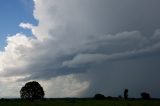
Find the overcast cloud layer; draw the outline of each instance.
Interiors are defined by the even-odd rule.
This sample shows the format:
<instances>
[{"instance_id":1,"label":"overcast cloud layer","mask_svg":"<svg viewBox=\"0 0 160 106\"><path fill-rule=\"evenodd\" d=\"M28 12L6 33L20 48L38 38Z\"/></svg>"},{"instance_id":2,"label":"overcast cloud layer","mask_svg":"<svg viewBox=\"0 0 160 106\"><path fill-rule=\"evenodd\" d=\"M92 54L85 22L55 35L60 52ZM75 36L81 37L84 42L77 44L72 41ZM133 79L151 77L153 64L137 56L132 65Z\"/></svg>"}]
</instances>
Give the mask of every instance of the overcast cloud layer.
<instances>
[{"instance_id":1,"label":"overcast cloud layer","mask_svg":"<svg viewBox=\"0 0 160 106\"><path fill-rule=\"evenodd\" d=\"M141 92L145 91L150 93L154 97L160 97L159 93L160 67L160 12L159 14L160 6L160 0L89 0L34 0L35 5L34 16L40 23L36 26L35 26L30 23L20 23L20 27L31 30L33 34L32 38L20 33L18 33L7 38L7 45L4 51L0 51L0 90L1 96L10 97L18 97L20 88L24 85L25 82L32 80L36 80L40 82L46 91L46 97L91 96L92 96L96 93L102 93L105 95L117 96L122 94L125 88L129 88L129 96L135 97L139 97Z\"/></svg>"}]
</instances>

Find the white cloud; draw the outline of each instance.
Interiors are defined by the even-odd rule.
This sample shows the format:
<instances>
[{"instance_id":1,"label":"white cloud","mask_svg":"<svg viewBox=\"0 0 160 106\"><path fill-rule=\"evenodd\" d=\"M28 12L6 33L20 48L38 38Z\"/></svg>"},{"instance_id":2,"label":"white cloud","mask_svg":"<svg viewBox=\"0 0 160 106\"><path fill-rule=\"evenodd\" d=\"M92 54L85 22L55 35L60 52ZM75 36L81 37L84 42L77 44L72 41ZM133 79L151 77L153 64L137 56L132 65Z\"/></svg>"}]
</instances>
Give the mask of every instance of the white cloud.
<instances>
[{"instance_id":1,"label":"white cloud","mask_svg":"<svg viewBox=\"0 0 160 106\"><path fill-rule=\"evenodd\" d=\"M30 39L24 35L19 33L18 33L15 35L7 38L7 41L8 45L6 46L4 51L2 53L1 51L0 59L1 63L0 61L0 67L1 65L0 69L1 71L5 70L5 68L23 67L25 65L25 61L22 59L20 58L23 58L24 55L22 50L19 49L22 48L26 48L24 49L31 48L32 48L32 46L30 42Z\"/></svg>"},{"instance_id":2,"label":"white cloud","mask_svg":"<svg viewBox=\"0 0 160 106\"><path fill-rule=\"evenodd\" d=\"M33 27L33 25L29 23L20 23L20 25L19 26L25 29L32 29Z\"/></svg>"}]
</instances>

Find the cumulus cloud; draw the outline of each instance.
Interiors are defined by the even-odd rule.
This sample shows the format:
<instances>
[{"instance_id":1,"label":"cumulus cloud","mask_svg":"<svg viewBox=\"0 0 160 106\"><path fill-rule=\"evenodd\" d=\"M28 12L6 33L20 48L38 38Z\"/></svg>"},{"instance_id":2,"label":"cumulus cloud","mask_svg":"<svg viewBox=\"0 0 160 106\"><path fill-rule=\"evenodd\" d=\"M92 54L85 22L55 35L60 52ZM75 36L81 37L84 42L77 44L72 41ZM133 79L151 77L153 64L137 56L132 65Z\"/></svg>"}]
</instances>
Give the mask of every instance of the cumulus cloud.
<instances>
[{"instance_id":1,"label":"cumulus cloud","mask_svg":"<svg viewBox=\"0 0 160 106\"><path fill-rule=\"evenodd\" d=\"M131 1L123 0L119 1L111 0L102 0L100 1L94 0L34 0L34 16L39 22L37 26L27 23L22 22L19 26L25 29L29 29L32 31L33 37L28 37L24 34L18 33L7 38L7 45L4 50L0 52L0 69L2 80L3 78L1 85L5 88L11 83L5 80L7 78L14 78L12 88L17 85L21 86L24 82L32 80L38 80L44 87L47 93L46 97L80 96L91 96L98 92L102 92L106 95L112 95L116 96L126 87L133 90L132 96L137 96L136 94L145 89L145 88L155 96L160 96L155 93L158 91L159 87L154 87L157 83L159 73L157 70L160 68L158 64L159 63L160 43L160 33L159 29L160 27L159 20L160 16L159 11L159 1L149 1L143 0L139 1L137 0ZM151 75L156 79L151 79ZM17 88L15 90L19 95ZM147 8L150 7L150 12ZM156 4L153 6L150 4ZM11 95L11 93L5 95Z\"/></svg>"},{"instance_id":2,"label":"cumulus cloud","mask_svg":"<svg viewBox=\"0 0 160 106\"><path fill-rule=\"evenodd\" d=\"M25 29L33 29L33 25L29 23L20 23L20 25L19 26Z\"/></svg>"}]
</instances>

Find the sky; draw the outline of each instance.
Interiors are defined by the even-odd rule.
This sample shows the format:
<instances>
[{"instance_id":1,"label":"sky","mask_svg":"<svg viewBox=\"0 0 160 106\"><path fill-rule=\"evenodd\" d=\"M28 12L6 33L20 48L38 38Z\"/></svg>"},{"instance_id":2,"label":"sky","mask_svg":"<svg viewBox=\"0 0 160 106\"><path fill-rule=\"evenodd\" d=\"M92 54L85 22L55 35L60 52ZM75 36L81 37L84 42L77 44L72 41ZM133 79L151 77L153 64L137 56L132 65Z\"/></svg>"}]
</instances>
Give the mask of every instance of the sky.
<instances>
[{"instance_id":1,"label":"sky","mask_svg":"<svg viewBox=\"0 0 160 106\"><path fill-rule=\"evenodd\" d=\"M36 80L41 84L45 92L45 97L93 97L96 93L100 93L106 96L116 96L123 95L123 91L127 88L129 91L129 97L140 97L140 92L146 92L150 93L151 97L160 98L159 84L160 78L160 21L160 0L79 0L16 0L12 1L6 0L0 0L0 24L0 50L0 97L19 97L19 92L21 88L26 82Z\"/></svg>"},{"instance_id":2,"label":"sky","mask_svg":"<svg viewBox=\"0 0 160 106\"><path fill-rule=\"evenodd\" d=\"M0 17L1 15L0 24L1 24L0 27L1 31L0 29L0 38L1 36L0 43L0 50L3 50L3 47L6 46L6 41L5 43L6 36L8 36L18 33L16 32L27 33L28 35L32 35L30 31L26 30L21 29L23 28L17 27L21 22L30 22L34 24L37 24L37 22L34 18L32 14L33 14L33 10L34 6L33 5L33 1L31 0L13 0L15 1L7 0L1 0L0 3Z\"/></svg>"}]
</instances>

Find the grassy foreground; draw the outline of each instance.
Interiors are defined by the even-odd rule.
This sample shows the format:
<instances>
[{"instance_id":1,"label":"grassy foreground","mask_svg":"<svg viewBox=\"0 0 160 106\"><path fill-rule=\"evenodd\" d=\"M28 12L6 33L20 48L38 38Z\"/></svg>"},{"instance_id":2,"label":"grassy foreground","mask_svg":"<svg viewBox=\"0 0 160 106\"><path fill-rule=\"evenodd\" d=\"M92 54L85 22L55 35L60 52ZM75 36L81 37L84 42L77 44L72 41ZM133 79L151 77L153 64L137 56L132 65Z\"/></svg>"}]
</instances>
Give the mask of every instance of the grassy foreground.
<instances>
[{"instance_id":1,"label":"grassy foreground","mask_svg":"<svg viewBox=\"0 0 160 106\"><path fill-rule=\"evenodd\" d=\"M0 102L0 106L160 106L160 100L102 100L86 99L49 99L45 100L37 100L30 102L32 101L18 100L1 100Z\"/></svg>"}]
</instances>

